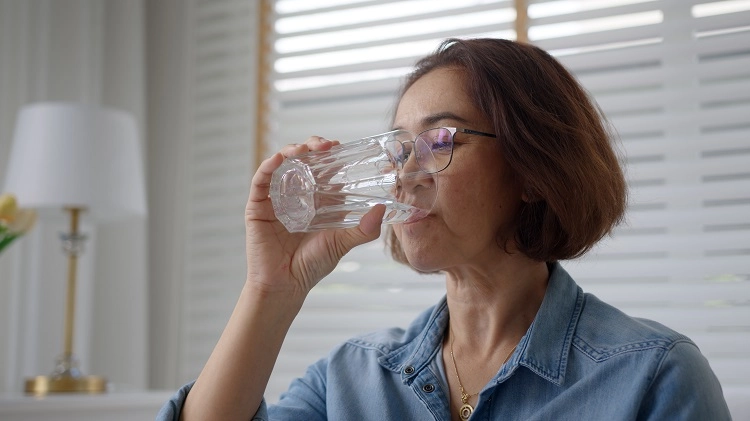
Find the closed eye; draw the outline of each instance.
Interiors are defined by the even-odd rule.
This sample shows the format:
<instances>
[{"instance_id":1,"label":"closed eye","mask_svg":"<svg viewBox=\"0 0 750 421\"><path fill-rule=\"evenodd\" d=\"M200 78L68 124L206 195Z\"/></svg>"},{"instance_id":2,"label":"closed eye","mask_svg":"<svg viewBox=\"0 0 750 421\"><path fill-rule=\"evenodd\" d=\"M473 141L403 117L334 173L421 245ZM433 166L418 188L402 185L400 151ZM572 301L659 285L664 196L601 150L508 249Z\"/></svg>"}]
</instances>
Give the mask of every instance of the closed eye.
<instances>
[{"instance_id":1,"label":"closed eye","mask_svg":"<svg viewBox=\"0 0 750 421\"><path fill-rule=\"evenodd\" d=\"M449 142L444 142L438 140L433 143L432 142L431 149L432 151L438 153L450 153L451 151L451 143Z\"/></svg>"}]
</instances>

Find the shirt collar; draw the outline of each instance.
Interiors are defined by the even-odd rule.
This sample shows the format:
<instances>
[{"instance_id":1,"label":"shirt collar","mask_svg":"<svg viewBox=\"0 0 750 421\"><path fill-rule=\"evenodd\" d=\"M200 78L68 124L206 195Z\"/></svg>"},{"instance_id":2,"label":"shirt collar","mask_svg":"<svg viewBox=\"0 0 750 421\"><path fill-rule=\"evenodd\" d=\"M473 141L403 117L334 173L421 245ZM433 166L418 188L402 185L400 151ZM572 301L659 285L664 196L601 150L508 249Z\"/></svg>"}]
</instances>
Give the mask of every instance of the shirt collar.
<instances>
[{"instance_id":1,"label":"shirt collar","mask_svg":"<svg viewBox=\"0 0 750 421\"><path fill-rule=\"evenodd\" d=\"M518 346L520 350L514 358L518 365L524 366L541 377L551 382L559 385L563 383L568 361L569 353L573 337L583 306L584 295L581 289L564 269L557 262L549 265L550 277L542 304L532 324ZM508 364L509 374L516 364ZM502 380L504 373L500 372L498 378L498 382Z\"/></svg>"},{"instance_id":2,"label":"shirt collar","mask_svg":"<svg viewBox=\"0 0 750 421\"><path fill-rule=\"evenodd\" d=\"M396 372L400 372L404 383L410 383L422 369L428 366L439 350L442 343L443 335L447 327L449 316L446 297L444 296L440 302L431 309L420 315L405 333L407 337L412 336L413 339L406 341L404 345L389 352L380 357L379 361L382 366ZM413 332L414 327L422 327L420 332Z\"/></svg>"},{"instance_id":3,"label":"shirt collar","mask_svg":"<svg viewBox=\"0 0 750 421\"><path fill-rule=\"evenodd\" d=\"M512 357L494 379L498 382L504 381L520 366L524 366L541 377L555 384L562 384L567 366L568 358L573 336L583 305L584 294L581 289L558 263L551 263L549 267L550 274L547 289L541 306L532 324L518 345ZM449 316L446 298L444 297L438 304L418 318L410 329L421 325L421 332L405 333L413 338L403 345L384 354L379 360L381 365L390 370L401 373L403 382L409 383L437 354L447 327Z\"/></svg>"}]
</instances>

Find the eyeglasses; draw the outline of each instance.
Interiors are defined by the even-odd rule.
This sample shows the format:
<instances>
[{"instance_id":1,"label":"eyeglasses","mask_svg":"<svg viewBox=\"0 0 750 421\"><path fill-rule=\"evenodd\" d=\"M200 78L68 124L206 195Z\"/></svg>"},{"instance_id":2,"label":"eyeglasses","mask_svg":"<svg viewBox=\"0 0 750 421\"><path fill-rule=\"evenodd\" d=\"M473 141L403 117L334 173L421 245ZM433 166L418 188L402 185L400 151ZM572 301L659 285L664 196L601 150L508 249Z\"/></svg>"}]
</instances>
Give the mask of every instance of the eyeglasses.
<instances>
[{"instance_id":1,"label":"eyeglasses","mask_svg":"<svg viewBox=\"0 0 750 421\"><path fill-rule=\"evenodd\" d=\"M497 138L496 135L463 128L449 127L441 127L426 130L418 134L413 141L397 142L390 146L392 152L404 165L414 151L417 164L424 172L431 174L443 171L451 162L453 153L454 137L457 132L462 133L487 137Z\"/></svg>"}]
</instances>

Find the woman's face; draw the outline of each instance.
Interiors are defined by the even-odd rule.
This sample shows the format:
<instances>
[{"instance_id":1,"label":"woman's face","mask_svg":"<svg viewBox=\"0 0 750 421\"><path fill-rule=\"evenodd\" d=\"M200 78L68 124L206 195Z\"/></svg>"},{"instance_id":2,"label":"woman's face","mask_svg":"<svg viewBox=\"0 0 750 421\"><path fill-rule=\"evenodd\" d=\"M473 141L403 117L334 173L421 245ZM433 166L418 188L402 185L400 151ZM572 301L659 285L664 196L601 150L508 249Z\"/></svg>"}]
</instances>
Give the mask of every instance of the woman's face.
<instances>
[{"instance_id":1,"label":"woman's face","mask_svg":"<svg viewBox=\"0 0 750 421\"><path fill-rule=\"evenodd\" d=\"M393 229L411 265L421 271L448 270L466 265L481 265L496 262L503 253L506 239L513 237L514 229L513 224L521 202L521 188L502 156L498 144L503 139L456 133L452 161L446 169L438 173L438 198L429 216L414 223L394 225ZM405 92L398 105L393 128L405 129L415 135L427 129L438 127L458 127L494 134L493 125L474 106L466 93L461 69L441 68L430 72L420 78ZM508 250L514 250L510 242Z\"/></svg>"}]
</instances>

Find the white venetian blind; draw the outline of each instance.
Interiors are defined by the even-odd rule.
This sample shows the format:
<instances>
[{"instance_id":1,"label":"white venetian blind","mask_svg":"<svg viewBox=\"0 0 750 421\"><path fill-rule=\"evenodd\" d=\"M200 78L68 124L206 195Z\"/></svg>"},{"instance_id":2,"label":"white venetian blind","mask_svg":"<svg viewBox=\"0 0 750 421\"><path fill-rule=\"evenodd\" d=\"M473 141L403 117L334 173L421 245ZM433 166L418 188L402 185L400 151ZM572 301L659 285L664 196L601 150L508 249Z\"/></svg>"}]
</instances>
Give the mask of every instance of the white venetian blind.
<instances>
[{"instance_id":1,"label":"white venetian blind","mask_svg":"<svg viewBox=\"0 0 750 421\"><path fill-rule=\"evenodd\" d=\"M220 335L236 302L245 278L246 264L244 249L244 211L252 169L254 145L257 38L257 2L252 0L190 0L185 17L189 35L186 65L188 78L184 95L188 107L189 119L188 137L181 142L188 151L185 173L190 178L187 183L187 223L184 228L186 241L180 262L184 265L184 278L180 298L181 305L177 383L184 383L197 377Z\"/></svg>"},{"instance_id":2,"label":"white venetian blind","mask_svg":"<svg viewBox=\"0 0 750 421\"><path fill-rule=\"evenodd\" d=\"M556 55L592 93L618 131L625 151L631 198L626 224L587 257L564 265L585 289L632 315L655 319L691 337L699 346L730 395L741 389L746 395L750 384L750 179L750 2L746 1L605 1L531 1L529 7L530 41Z\"/></svg>"}]
</instances>

